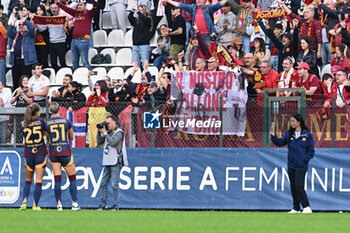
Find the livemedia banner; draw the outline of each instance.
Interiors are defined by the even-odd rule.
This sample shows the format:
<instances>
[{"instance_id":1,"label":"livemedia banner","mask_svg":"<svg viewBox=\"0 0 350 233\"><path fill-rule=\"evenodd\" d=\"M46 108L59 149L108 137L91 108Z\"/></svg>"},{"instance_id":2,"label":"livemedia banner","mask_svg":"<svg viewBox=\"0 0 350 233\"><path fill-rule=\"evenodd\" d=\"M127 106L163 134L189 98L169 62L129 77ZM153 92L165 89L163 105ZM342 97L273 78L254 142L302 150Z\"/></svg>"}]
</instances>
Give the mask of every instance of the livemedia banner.
<instances>
[{"instance_id":1,"label":"livemedia banner","mask_svg":"<svg viewBox=\"0 0 350 233\"><path fill-rule=\"evenodd\" d=\"M285 210L292 208L292 203L287 172L287 152L286 148L278 149L228 148L224 149L216 148L204 149L162 148L146 149L128 149L128 153L130 166L123 168L120 179L120 208L158 208L181 209L208 209ZM350 162L349 149L316 149L315 157L311 161L307 176L307 181L305 186L313 210L350 210ZM77 181L80 206L87 208L97 208L100 198L99 187L102 176L102 149L74 148L73 152L77 169ZM2 151L0 161L0 207L19 207L23 196L15 197L16 180L20 181L20 193L24 183L24 169L23 158L18 159L16 152L23 157L23 149ZM54 178L49 164L44 177L42 195L39 206L44 207L56 207L54 195ZM70 206L69 182L63 174L62 189L62 201L65 208ZM33 187L28 202L29 207L33 201ZM111 188L109 186L109 206L113 196ZM21 175L17 177L19 171ZM10 180L15 182L6 182Z\"/></svg>"}]
</instances>

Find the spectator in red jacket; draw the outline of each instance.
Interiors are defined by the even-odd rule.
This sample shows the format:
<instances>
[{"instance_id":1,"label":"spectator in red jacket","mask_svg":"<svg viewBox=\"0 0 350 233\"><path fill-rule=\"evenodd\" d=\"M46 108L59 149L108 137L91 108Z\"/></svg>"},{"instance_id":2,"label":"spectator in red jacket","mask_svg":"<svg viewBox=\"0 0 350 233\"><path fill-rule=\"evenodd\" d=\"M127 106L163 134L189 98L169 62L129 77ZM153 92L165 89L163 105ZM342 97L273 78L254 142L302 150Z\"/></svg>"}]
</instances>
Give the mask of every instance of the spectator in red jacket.
<instances>
[{"instance_id":1,"label":"spectator in red jacket","mask_svg":"<svg viewBox=\"0 0 350 233\"><path fill-rule=\"evenodd\" d=\"M302 63L298 66L296 68L300 78L297 82L295 87L304 88L305 88L306 92L307 100L317 100L323 98L321 87L319 81L320 83L320 81L316 75L310 73L310 67L306 62Z\"/></svg>"},{"instance_id":2,"label":"spectator in red jacket","mask_svg":"<svg viewBox=\"0 0 350 233\"><path fill-rule=\"evenodd\" d=\"M262 79L265 81L266 85L263 87L259 89L256 89L257 94L258 92L257 101L258 105L262 106L263 104L263 94L265 89L272 88L278 88L279 75L278 72L273 69L273 67L272 63L268 60L263 60L260 67L260 70L263 77Z\"/></svg>"},{"instance_id":3,"label":"spectator in red jacket","mask_svg":"<svg viewBox=\"0 0 350 233\"><path fill-rule=\"evenodd\" d=\"M332 98L334 95L335 99L335 102L336 106L342 108L345 106L350 104L350 82L347 77L347 73L345 70L339 69L341 70L338 70L335 76L335 85L332 86L331 92L328 99L324 102L324 107L330 107L331 105Z\"/></svg>"},{"instance_id":4,"label":"spectator in red jacket","mask_svg":"<svg viewBox=\"0 0 350 233\"><path fill-rule=\"evenodd\" d=\"M86 105L89 107L104 107L108 105L109 103L108 95L109 89L107 86L106 82L104 80L100 80L95 83L95 86L92 91L90 96L88 98Z\"/></svg>"}]
</instances>

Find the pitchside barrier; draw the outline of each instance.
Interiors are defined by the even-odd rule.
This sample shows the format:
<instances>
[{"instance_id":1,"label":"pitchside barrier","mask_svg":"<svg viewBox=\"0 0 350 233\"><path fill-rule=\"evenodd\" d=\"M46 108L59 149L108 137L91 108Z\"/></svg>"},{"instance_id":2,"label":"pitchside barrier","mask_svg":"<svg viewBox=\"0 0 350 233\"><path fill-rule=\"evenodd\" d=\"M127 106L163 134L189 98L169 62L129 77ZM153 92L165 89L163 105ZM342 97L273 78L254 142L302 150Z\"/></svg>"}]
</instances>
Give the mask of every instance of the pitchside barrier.
<instances>
[{"instance_id":1,"label":"pitchside barrier","mask_svg":"<svg viewBox=\"0 0 350 233\"><path fill-rule=\"evenodd\" d=\"M130 166L123 168L120 178L120 197L119 202L120 208L221 209L268 210L284 210L292 208L292 203L287 172L287 148L278 149L268 148L139 148L127 148ZM315 157L311 160L307 174L305 187L313 210L350 210L350 155L350 149L325 149L317 148ZM74 148L73 152L77 171L77 183L80 207L89 208L96 208L99 203L100 197L99 187L102 176L102 148ZM0 152L0 207L19 207L22 200L21 192L24 184L24 171L23 148L9 149L2 148ZM42 196L39 205L43 207L56 207L54 195L54 177L49 164L44 175ZM62 202L64 207L70 207L69 181L63 172L62 189ZM32 187L28 205L32 205L34 188ZM109 206L113 196L111 188L109 186Z\"/></svg>"},{"instance_id":2,"label":"pitchside barrier","mask_svg":"<svg viewBox=\"0 0 350 233\"><path fill-rule=\"evenodd\" d=\"M136 107L128 103L115 103L105 107L83 107L72 112L68 111L66 107L67 103L62 102L61 115L72 122L74 134L73 147L96 147L97 124L104 121L105 117L111 114L118 115L121 125L126 137L126 146L131 148L174 147L197 148L243 148L252 147L259 148L272 146L269 137L269 131L271 123L275 123L276 132L279 137L289 128L289 118L296 113L302 113L305 117L306 123L314 137L316 148L350 148L349 134L349 106L342 108L335 107L334 100L330 108L323 108L323 101L317 101L305 100L303 89L283 89L284 91L297 90L302 93L301 96L283 97L278 97L267 90L264 95L246 97L239 92L222 91L218 93L213 93L192 85L193 91L162 103L151 98L150 106L142 107ZM0 108L0 131L6 131L6 138L0 138L0 147L23 147L23 138L19 126L24 117L25 108L17 108ZM42 108L42 118L49 119L48 104ZM194 120L198 122L204 122L202 126L197 127ZM153 122L152 119L157 113L159 114ZM177 101L176 98L184 98Z\"/></svg>"}]
</instances>

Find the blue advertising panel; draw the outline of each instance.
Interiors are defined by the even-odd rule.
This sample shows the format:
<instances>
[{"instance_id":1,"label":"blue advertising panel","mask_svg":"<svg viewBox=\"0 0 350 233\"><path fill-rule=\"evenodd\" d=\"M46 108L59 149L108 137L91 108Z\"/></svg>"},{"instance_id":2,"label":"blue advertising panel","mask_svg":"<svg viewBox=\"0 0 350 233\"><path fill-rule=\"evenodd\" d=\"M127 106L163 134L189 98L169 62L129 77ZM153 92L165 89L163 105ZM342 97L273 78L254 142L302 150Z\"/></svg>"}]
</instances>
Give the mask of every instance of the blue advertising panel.
<instances>
[{"instance_id":1,"label":"blue advertising panel","mask_svg":"<svg viewBox=\"0 0 350 233\"><path fill-rule=\"evenodd\" d=\"M128 149L129 167L123 167L120 178L120 208L158 208L181 209L245 209L284 210L292 208L292 203L287 172L287 152L285 148L279 149L245 148L241 149L235 148L141 148L139 149ZM311 208L315 210L350 210L350 162L349 149L316 149L316 153L309 166L305 188L309 197ZM85 148L74 148L73 153L77 169L77 183L80 207L96 208L99 204L100 196L99 187L102 177L102 148L93 149ZM44 207L56 207L54 195L54 178L50 165L47 166L43 182L43 191L39 206ZM69 190L69 182L64 172L62 182L62 197L63 206L67 207L71 205ZM22 199L22 195L13 203L0 202L0 207L20 206ZM20 182L22 189L24 181L24 166L22 158ZM4 153L0 153L0 170L5 165ZM113 197L111 187L109 187L109 206ZM33 201L33 190L28 201L29 207ZM23 156L23 148L13 150ZM10 161L12 169L15 165ZM0 191L5 187L0 185Z\"/></svg>"},{"instance_id":2,"label":"blue advertising panel","mask_svg":"<svg viewBox=\"0 0 350 233\"><path fill-rule=\"evenodd\" d=\"M21 165L21 158L19 154L15 151L10 151L0 150L0 203L12 204L16 202L20 195Z\"/></svg>"}]
</instances>

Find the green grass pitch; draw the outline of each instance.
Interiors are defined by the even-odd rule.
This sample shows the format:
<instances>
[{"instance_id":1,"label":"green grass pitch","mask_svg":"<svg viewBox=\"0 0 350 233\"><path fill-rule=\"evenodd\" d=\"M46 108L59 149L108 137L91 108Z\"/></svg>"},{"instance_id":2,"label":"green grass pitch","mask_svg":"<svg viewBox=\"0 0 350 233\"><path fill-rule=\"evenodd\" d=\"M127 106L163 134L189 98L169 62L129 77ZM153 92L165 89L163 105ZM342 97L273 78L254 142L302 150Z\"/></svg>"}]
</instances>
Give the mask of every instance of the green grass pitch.
<instances>
[{"instance_id":1,"label":"green grass pitch","mask_svg":"<svg viewBox=\"0 0 350 233\"><path fill-rule=\"evenodd\" d=\"M50 209L44 209L40 212L30 210L20 211L16 209L2 209L0 211L0 233L14 233L18 232L23 233L33 232L38 233L44 232L45 233L91 232L98 233L108 232L135 233L145 232L156 233L169 233L173 232L180 233L188 232L199 233L210 233L215 232L222 233L226 232L253 233L296 233L300 232L305 233L342 233L346 233L350 232L350 215L346 213L342 214L338 213L315 213L307 215L299 214L290 214L279 212L248 212L214 211L175 211L153 210L132 210L108 211L85 210L74 212L70 210L65 210L61 212Z\"/></svg>"}]
</instances>

